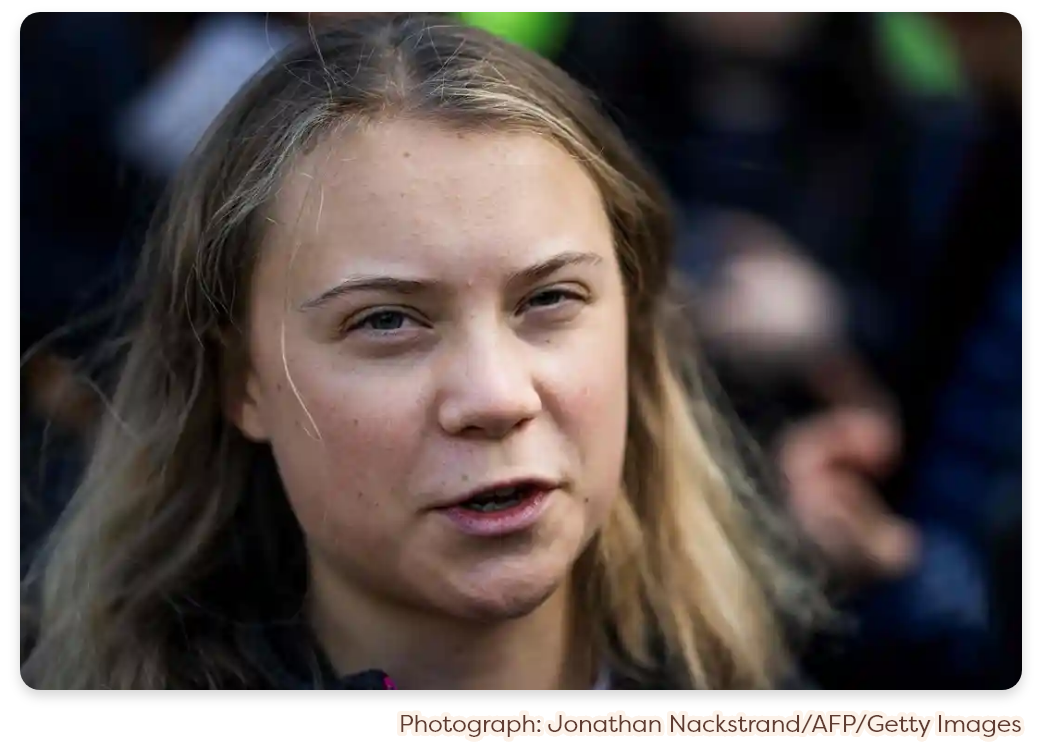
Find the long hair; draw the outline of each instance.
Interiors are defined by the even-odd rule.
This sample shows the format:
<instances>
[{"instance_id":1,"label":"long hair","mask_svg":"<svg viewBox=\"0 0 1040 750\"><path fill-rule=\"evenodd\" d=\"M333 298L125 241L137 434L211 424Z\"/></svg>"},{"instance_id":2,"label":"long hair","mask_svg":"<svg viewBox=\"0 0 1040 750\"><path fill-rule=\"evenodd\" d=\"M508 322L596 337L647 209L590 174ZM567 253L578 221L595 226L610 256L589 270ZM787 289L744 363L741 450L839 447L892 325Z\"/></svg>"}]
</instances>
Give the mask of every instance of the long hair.
<instances>
[{"instance_id":1,"label":"long hair","mask_svg":"<svg viewBox=\"0 0 1040 750\"><path fill-rule=\"evenodd\" d=\"M295 616L306 585L303 538L278 479L269 447L250 443L224 415L225 394L243 371L249 282L266 227L263 216L288 168L322 139L366 123L409 117L461 129L535 132L564 147L597 184L612 227L627 298L630 408L622 495L574 571L594 644L618 673L636 676L668 670L679 685L706 687L769 687L789 665L788 614L805 611L804 587L770 514L740 470L731 442L697 381L690 343L675 336L677 314L670 288L671 223L664 194L587 94L549 62L481 31L423 17L377 16L318 31L263 70L229 105L179 176L146 246L138 283L138 311L114 392L83 480L25 585L37 612L22 677L40 688L264 687L267 680L242 634L242 626Z\"/></svg>"}]
</instances>

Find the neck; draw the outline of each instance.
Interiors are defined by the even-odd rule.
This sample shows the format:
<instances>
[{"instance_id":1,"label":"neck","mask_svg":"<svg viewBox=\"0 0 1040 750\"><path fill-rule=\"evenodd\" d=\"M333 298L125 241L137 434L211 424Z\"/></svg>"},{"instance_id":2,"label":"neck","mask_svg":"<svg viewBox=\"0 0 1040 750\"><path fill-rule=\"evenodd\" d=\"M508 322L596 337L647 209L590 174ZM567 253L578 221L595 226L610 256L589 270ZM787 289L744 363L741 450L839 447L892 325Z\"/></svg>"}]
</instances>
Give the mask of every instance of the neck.
<instances>
[{"instance_id":1,"label":"neck","mask_svg":"<svg viewBox=\"0 0 1040 750\"><path fill-rule=\"evenodd\" d=\"M499 622L477 622L457 619L384 599L356 590L328 568L312 563L308 608L311 625L321 645L338 674L343 675L375 668L388 673L400 689L588 689L594 684L596 665L588 633L580 633L569 581L563 585L535 610L521 617Z\"/></svg>"}]
</instances>

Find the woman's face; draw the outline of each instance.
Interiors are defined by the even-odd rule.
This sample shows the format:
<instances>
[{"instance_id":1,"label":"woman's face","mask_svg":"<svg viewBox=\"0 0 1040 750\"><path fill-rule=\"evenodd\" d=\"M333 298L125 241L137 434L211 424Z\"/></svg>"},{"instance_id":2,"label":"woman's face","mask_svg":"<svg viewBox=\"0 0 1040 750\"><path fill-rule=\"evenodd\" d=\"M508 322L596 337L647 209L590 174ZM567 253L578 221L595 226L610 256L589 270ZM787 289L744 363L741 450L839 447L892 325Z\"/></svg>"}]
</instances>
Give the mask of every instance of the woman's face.
<instances>
[{"instance_id":1,"label":"woman's face","mask_svg":"<svg viewBox=\"0 0 1040 750\"><path fill-rule=\"evenodd\" d=\"M252 369L235 419L247 436L270 443L314 565L329 571L356 595L463 618L491 620L526 614L547 598L564 579L619 495L627 421L626 320L623 287L608 220L594 183L565 151L538 135L457 132L429 124L396 121L328 142L301 161L287 179L267 220L271 230L252 284L249 329Z\"/></svg>"}]
</instances>

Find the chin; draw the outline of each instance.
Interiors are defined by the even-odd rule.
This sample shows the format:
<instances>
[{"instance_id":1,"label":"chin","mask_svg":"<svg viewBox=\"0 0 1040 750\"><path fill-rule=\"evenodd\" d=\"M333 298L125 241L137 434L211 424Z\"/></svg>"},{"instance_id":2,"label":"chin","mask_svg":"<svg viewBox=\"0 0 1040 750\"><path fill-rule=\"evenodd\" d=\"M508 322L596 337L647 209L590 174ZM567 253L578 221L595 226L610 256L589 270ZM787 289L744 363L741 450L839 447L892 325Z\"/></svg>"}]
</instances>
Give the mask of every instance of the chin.
<instances>
[{"instance_id":1,"label":"chin","mask_svg":"<svg viewBox=\"0 0 1040 750\"><path fill-rule=\"evenodd\" d=\"M462 619L480 622L499 622L523 617L535 611L551 597L565 580L570 570L569 566L560 565L548 570L527 570L522 573L513 567L494 573L486 571L484 575L467 575L464 580L458 582L449 596L452 601L446 607L453 615Z\"/></svg>"}]
</instances>

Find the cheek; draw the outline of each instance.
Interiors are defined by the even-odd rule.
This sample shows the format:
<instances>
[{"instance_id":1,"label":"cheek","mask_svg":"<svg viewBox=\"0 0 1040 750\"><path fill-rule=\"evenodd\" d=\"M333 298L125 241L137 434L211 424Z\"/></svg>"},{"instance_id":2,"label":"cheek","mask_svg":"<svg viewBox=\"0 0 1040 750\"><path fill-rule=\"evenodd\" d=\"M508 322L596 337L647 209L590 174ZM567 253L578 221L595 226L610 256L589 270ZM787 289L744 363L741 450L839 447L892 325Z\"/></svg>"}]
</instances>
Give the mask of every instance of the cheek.
<instances>
[{"instance_id":1,"label":"cheek","mask_svg":"<svg viewBox=\"0 0 1040 750\"><path fill-rule=\"evenodd\" d=\"M583 484L590 503L609 505L620 489L627 432L628 408L627 348L623 334L616 334L614 330L624 331L623 322L618 329L604 331L603 335L590 340L587 349L575 349L567 355L566 366L559 370L559 417L562 428L577 451L584 479Z\"/></svg>"},{"instance_id":2,"label":"cheek","mask_svg":"<svg viewBox=\"0 0 1040 750\"><path fill-rule=\"evenodd\" d=\"M265 417L269 420L271 443L290 499L302 524L309 534L334 537L334 541L370 547L381 543L379 531L393 525L387 521L406 512L400 501L405 499L409 467L414 464L422 409L420 400L388 398L385 379L377 379L330 364L327 357L306 359L300 355L284 364L279 360L273 373L270 368L265 391Z\"/></svg>"}]
</instances>

